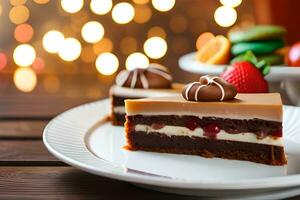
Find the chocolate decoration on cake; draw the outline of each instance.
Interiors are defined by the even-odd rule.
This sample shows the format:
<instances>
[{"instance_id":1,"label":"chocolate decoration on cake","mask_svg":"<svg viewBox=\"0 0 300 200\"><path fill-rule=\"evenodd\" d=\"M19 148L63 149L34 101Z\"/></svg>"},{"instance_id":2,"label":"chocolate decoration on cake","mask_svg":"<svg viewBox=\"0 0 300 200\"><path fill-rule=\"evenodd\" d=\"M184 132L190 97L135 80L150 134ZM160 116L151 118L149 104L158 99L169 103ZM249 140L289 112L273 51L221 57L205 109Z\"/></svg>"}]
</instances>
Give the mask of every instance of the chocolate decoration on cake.
<instances>
[{"instance_id":1,"label":"chocolate decoration on cake","mask_svg":"<svg viewBox=\"0 0 300 200\"><path fill-rule=\"evenodd\" d=\"M137 68L133 70L123 70L117 75L116 80L116 84L119 86L133 88L141 88L145 89L154 88L156 89L161 88L171 88L171 85L172 77L169 72L168 69L161 65L160 64L152 63L146 68L145 69L141 68Z\"/></svg>"},{"instance_id":2,"label":"chocolate decoration on cake","mask_svg":"<svg viewBox=\"0 0 300 200\"><path fill-rule=\"evenodd\" d=\"M207 76L202 76L199 81L200 82L193 82L189 84L183 89L182 94L182 95L186 100L191 101L224 101L232 99L236 96L237 92L236 88L234 86L223 79L219 77L206 75Z\"/></svg>"}]
</instances>

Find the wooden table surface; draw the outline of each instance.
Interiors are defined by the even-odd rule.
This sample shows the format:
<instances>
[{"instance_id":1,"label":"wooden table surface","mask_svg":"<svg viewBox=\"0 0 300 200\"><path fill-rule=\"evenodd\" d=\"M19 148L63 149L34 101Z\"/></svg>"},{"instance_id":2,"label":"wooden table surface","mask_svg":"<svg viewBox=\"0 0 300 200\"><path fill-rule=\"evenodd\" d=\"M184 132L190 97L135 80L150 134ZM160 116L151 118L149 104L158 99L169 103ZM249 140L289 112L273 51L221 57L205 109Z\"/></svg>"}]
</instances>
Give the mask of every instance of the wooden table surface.
<instances>
[{"instance_id":1,"label":"wooden table surface","mask_svg":"<svg viewBox=\"0 0 300 200\"><path fill-rule=\"evenodd\" d=\"M67 95L62 92L59 94L47 94L37 88L35 92L29 94L18 92L13 86L5 87L0 87L0 148L0 199L118 199L122 198L143 199L170 199L174 200L181 199L198 199L200 198L167 194L139 188L128 183L93 175L80 170L66 164L53 157L46 149L42 141L42 137L43 129L50 119L54 117L58 114L74 106L107 97L107 87L93 82L85 85L77 82L74 86L75 90L72 95ZM84 95L84 89L95 87L103 91L94 95Z\"/></svg>"}]
</instances>

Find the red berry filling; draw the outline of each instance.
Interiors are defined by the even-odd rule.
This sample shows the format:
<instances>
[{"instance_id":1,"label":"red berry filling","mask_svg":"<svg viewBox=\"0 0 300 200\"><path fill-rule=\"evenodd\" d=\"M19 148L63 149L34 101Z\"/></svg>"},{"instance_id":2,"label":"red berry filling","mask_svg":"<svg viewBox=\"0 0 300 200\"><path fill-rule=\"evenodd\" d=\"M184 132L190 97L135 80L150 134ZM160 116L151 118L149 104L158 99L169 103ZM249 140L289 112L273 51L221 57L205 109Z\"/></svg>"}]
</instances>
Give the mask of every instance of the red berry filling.
<instances>
[{"instance_id":1,"label":"red berry filling","mask_svg":"<svg viewBox=\"0 0 300 200\"><path fill-rule=\"evenodd\" d=\"M275 137L282 137L282 130L277 130L279 131L272 132L271 135Z\"/></svg>"},{"instance_id":2,"label":"red berry filling","mask_svg":"<svg viewBox=\"0 0 300 200\"><path fill-rule=\"evenodd\" d=\"M262 139L268 136L276 138L282 137L282 124L278 122L271 122L257 119L249 120L243 120L225 119L210 117L205 117L201 118L194 116L170 116L154 116L150 118L146 118L142 116L135 117L127 116L127 120L126 124L127 130L131 130L134 131L135 124L143 124L151 126L152 129L157 130L161 129L166 126L174 126L185 127L190 130L194 132L196 128L201 128L203 131L203 135L209 138L216 138L221 129L229 134L252 133L256 135L258 139Z\"/></svg>"},{"instance_id":3,"label":"red berry filling","mask_svg":"<svg viewBox=\"0 0 300 200\"><path fill-rule=\"evenodd\" d=\"M151 129L152 128L156 130L158 130L164 127L166 125L163 123L154 123L151 125Z\"/></svg>"},{"instance_id":4,"label":"red berry filling","mask_svg":"<svg viewBox=\"0 0 300 200\"><path fill-rule=\"evenodd\" d=\"M212 138L216 138L217 134L220 132L220 128L215 124L209 124L203 127L204 135L205 136Z\"/></svg>"},{"instance_id":5,"label":"red berry filling","mask_svg":"<svg viewBox=\"0 0 300 200\"><path fill-rule=\"evenodd\" d=\"M186 127L191 130L193 131L194 130L198 127L198 124L196 120L190 119L192 120L187 121L186 123Z\"/></svg>"}]
</instances>

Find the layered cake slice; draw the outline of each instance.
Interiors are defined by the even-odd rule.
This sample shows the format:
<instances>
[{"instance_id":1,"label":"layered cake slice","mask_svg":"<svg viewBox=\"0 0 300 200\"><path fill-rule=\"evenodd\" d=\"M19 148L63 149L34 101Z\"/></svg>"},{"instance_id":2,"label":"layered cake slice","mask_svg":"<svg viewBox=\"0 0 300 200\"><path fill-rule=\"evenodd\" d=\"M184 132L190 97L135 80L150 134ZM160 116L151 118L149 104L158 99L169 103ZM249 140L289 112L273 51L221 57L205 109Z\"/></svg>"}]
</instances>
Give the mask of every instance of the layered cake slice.
<instances>
[{"instance_id":1,"label":"layered cake slice","mask_svg":"<svg viewBox=\"0 0 300 200\"><path fill-rule=\"evenodd\" d=\"M177 95L166 97L159 97L134 100L126 100L125 103L127 118L125 125L127 144L126 148L130 150L140 150L158 152L196 155L207 157L215 157L239 160L243 160L272 165L286 165L286 160L282 140L282 104L280 95L276 93L244 94L236 94L235 88L224 80L218 77L203 76L199 82L190 83L185 87L181 95Z\"/></svg>"},{"instance_id":2,"label":"layered cake slice","mask_svg":"<svg viewBox=\"0 0 300 200\"><path fill-rule=\"evenodd\" d=\"M180 84L172 83L172 77L167 68L159 64L151 63L146 69L142 69L138 68L133 70L124 70L120 72L116 78L116 84L110 88L110 94L112 108L111 115L111 120L113 125L123 125L125 121L125 107L124 99L136 99L148 97L166 96L178 93L179 94L184 86Z\"/></svg>"}]
</instances>

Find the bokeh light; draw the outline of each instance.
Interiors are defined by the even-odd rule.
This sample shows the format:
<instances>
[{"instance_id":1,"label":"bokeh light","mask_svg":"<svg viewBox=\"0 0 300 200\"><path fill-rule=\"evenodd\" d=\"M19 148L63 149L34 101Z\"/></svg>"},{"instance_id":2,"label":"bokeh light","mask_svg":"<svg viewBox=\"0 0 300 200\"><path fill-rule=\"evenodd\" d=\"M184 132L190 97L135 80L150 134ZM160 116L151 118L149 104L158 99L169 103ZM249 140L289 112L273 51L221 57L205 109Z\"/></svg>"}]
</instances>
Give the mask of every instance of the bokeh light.
<instances>
[{"instance_id":1,"label":"bokeh light","mask_svg":"<svg viewBox=\"0 0 300 200\"><path fill-rule=\"evenodd\" d=\"M9 17L12 23L13 22L15 24L20 24L26 22L28 19L30 14L28 8L26 6L22 5L17 5L19 6L15 6L10 10L9 15Z\"/></svg>"},{"instance_id":2,"label":"bokeh light","mask_svg":"<svg viewBox=\"0 0 300 200\"><path fill-rule=\"evenodd\" d=\"M94 43L98 42L103 38L104 34L104 28L99 22L95 21L91 21L89 22L88 22L82 27L81 34L84 40L89 43Z\"/></svg>"},{"instance_id":3,"label":"bokeh light","mask_svg":"<svg viewBox=\"0 0 300 200\"><path fill-rule=\"evenodd\" d=\"M111 9L113 4L112 0L91 0L90 7L91 10L96 14L100 15L104 15L108 13Z\"/></svg>"},{"instance_id":4,"label":"bokeh light","mask_svg":"<svg viewBox=\"0 0 300 200\"><path fill-rule=\"evenodd\" d=\"M119 66L119 62L117 57L114 54L107 52L99 55L96 60L96 68L98 71L100 73L104 75L111 75L116 72Z\"/></svg>"},{"instance_id":5,"label":"bokeh light","mask_svg":"<svg viewBox=\"0 0 300 200\"><path fill-rule=\"evenodd\" d=\"M137 23L144 23L150 20L151 16L152 16L152 12L149 6L145 5L137 5L136 7L135 5L135 10L134 21Z\"/></svg>"},{"instance_id":6,"label":"bokeh light","mask_svg":"<svg viewBox=\"0 0 300 200\"><path fill-rule=\"evenodd\" d=\"M61 44L61 48L59 48L58 53L59 57L65 61L73 61L77 59L80 55L81 51L81 45L79 41L77 39L73 38L66 38Z\"/></svg>"},{"instance_id":7,"label":"bokeh light","mask_svg":"<svg viewBox=\"0 0 300 200\"><path fill-rule=\"evenodd\" d=\"M126 69L131 70L137 68L147 68L149 64L149 60L144 54L137 52L131 54L127 57L126 62Z\"/></svg>"},{"instance_id":8,"label":"bokeh light","mask_svg":"<svg viewBox=\"0 0 300 200\"><path fill-rule=\"evenodd\" d=\"M95 54L92 46L85 46L84 48L83 46L82 52L80 56L80 57L84 62L88 63L92 63L96 58L96 54Z\"/></svg>"},{"instance_id":9,"label":"bokeh light","mask_svg":"<svg viewBox=\"0 0 300 200\"><path fill-rule=\"evenodd\" d=\"M61 5L64 11L68 12L69 13L75 13L79 11L80 11L84 4L84 1L82 0L61 0Z\"/></svg>"},{"instance_id":10,"label":"bokeh light","mask_svg":"<svg viewBox=\"0 0 300 200\"><path fill-rule=\"evenodd\" d=\"M7 57L4 53L0 53L0 70L3 70L7 64Z\"/></svg>"},{"instance_id":11,"label":"bokeh light","mask_svg":"<svg viewBox=\"0 0 300 200\"><path fill-rule=\"evenodd\" d=\"M35 72L30 68L19 68L14 72L14 76L13 78L15 86L21 91L24 92L29 92L33 91L36 86L37 82L37 77Z\"/></svg>"},{"instance_id":12,"label":"bokeh light","mask_svg":"<svg viewBox=\"0 0 300 200\"><path fill-rule=\"evenodd\" d=\"M60 81L58 77L54 75L49 75L45 77L43 81L43 86L45 90L49 93L55 93L59 91L60 87Z\"/></svg>"},{"instance_id":13,"label":"bokeh light","mask_svg":"<svg viewBox=\"0 0 300 200\"><path fill-rule=\"evenodd\" d=\"M141 5L146 4L150 1L148 0L133 0L134 3L139 4Z\"/></svg>"},{"instance_id":14,"label":"bokeh light","mask_svg":"<svg viewBox=\"0 0 300 200\"><path fill-rule=\"evenodd\" d=\"M18 65L23 67L27 67L31 65L34 61L36 57L36 53L34 48L31 45L27 44L20 44L22 45L18 45L14 50L13 55L14 62Z\"/></svg>"},{"instance_id":15,"label":"bokeh light","mask_svg":"<svg viewBox=\"0 0 300 200\"><path fill-rule=\"evenodd\" d=\"M241 4L242 0L220 0L220 1L224 6L235 7L239 6Z\"/></svg>"},{"instance_id":16,"label":"bokeh light","mask_svg":"<svg viewBox=\"0 0 300 200\"><path fill-rule=\"evenodd\" d=\"M166 38L166 33L163 28L162 28L158 26L155 26L150 29L149 30L147 34L147 36L148 38L158 36L156 37L160 37L164 39Z\"/></svg>"},{"instance_id":17,"label":"bokeh light","mask_svg":"<svg viewBox=\"0 0 300 200\"><path fill-rule=\"evenodd\" d=\"M150 58L157 59L162 57L166 54L167 50L167 44L165 40L159 37L150 37L152 38L147 39L145 43L144 44L144 51Z\"/></svg>"},{"instance_id":18,"label":"bokeh light","mask_svg":"<svg viewBox=\"0 0 300 200\"><path fill-rule=\"evenodd\" d=\"M132 5L128 3L123 2L115 5L112 11L112 17L115 22L119 24L124 24L128 23L134 18L135 12L135 11Z\"/></svg>"},{"instance_id":19,"label":"bokeh light","mask_svg":"<svg viewBox=\"0 0 300 200\"><path fill-rule=\"evenodd\" d=\"M40 4L45 4L49 2L51 0L33 0L35 3Z\"/></svg>"},{"instance_id":20,"label":"bokeh light","mask_svg":"<svg viewBox=\"0 0 300 200\"><path fill-rule=\"evenodd\" d=\"M21 5L25 4L26 2L26 0L10 0L10 4L14 6Z\"/></svg>"},{"instance_id":21,"label":"bokeh light","mask_svg":"<svg viewBox=\"0 0 300 200\"><path fill-rule=\"evenodd\" d=\"M32 26L28 24L22 24L18 25L15 29L14 34L15 39L19 42L23 43L28 42L32 39L34 32Z\"/></svg>"},{"instance_id":22,"label":"bokeh light","mask_svg":"<svg viewBox=\"0 0 300 200\"><path fill-rule=\"evenodd\" d=\"M120 49L123 54L127 55L136 51L137 51L137 45L138 47L137 40L135 38L131 37L127 36L129 37L126 37L122 38L121 42L120 43Z\"/></svg>"},{"instance_id":23,"label":"bokeh light","mask_svg":"<svg viewBox=\"0 0 300 200\"><path fill-rule=\"evenodd\" d=\"M113 49L113 42L108 38L104 38L102 39L98 42L93 45L93 49L95 54L98 55L105 52L111 52Z\"/></svg>"},{"instance_id":24,"label":"bokeh light","mask_svg":"<svg viewBox=\"0 0 300 200\"><path fill-rule=\"evenodd\" d=\"M40 72L44 70L45 66L45 61L41 58L37 57L34 61L32 65L32 67L35 71L39 73Z\"/></svg>"},{"instance_id":25,"label":"bokeh light","mask_svg":"<svg viewBox=\"0 0 300 200\"><path fill-rule=\"evenodd\" d=\"M152 0L152 4L155 9L159 11L164 12L171 10L174 6L175 4L175 0Z\"/></svg>"},{"instance_id":26,"label":"bokeh light","mask_svg":"<svg viewBox=\"0 0 300 200\"><path fill-rule=\"evenodd\" d=\"M64 35L60 32L55 30L52 30L48 32L43 36L43 46L46 51L50 53L57 53L60 48L62 43L63 43L64 39Z\"/></svg>"},{"instance_id":27,"label":"bokeh light","mask_svg":"<svg viewBox=\"0 0 300 200\"><path fill-rule=\"evenodd\" d=\"M0 3L0 17L2 15L3 9L2 5Z\"/></svg>"},{"instance_id":28,"label":"bokeh light","mask_svg":"<svg viewBox=\"0 0 300 200\"><path fill-rule=\"evenodd\" d=\"M236 22L237 18L237 13L235 9L231 7L226 6L222 6L218 8L217 8L214 14L214 18L217 24L223 27L227 27L231 26Z\"/></svg>"}]
</instances>

